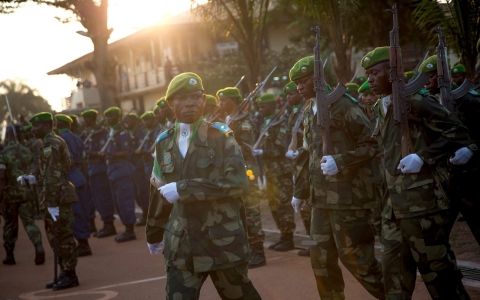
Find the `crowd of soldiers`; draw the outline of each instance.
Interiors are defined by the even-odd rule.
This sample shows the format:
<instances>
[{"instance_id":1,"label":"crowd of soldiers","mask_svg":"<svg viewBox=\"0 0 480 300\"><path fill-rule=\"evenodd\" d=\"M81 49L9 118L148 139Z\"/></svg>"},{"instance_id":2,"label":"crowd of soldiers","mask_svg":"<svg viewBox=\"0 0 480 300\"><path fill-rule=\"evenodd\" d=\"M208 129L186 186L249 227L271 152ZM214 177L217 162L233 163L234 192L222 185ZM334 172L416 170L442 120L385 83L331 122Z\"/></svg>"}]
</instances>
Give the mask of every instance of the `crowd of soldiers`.
<instances>
[{"instance_id":1,"label":"crowd of soldiers","mask_svg":"<svg viewBox=\"0 0 480 300\"><path fill-rule=\"evenodd\" d=\"M103 238L114 235L117 243L135 240L134 226L146 226L147 245L151 255L163 251L167 268L166 299L198 299L203 282L210 275L222 299L262 299L247 276L247 269L265 266L264 235L260 215L260 201L266 198L274 221L280 232L280 239L268 247L276 252L294 250L293 234L295 230L294 213L298 211L314 245L298 254L310 257L320 299L344 299L344 283L338 259L371 295L378 299L412 299L417 269L433 299L469 299L449 243L449 234L460 210L480 245L480 224L474 190L479 178L479 164L476 141L480 140L480 94L472 89L455 101L455 113L440 105L436 56L428 57L418 68L430 77L427 84L408 99L409 127L412 149L408 155L402 154L402 133L394 120L389 47L378 47L365 55L360 62L367 76L347 85L346 92L328 106L330 150L327 146L326 132L317 123L317 108L315 81L315 57L310 55L297 61L289 72L290 81L279 96L270 93L244 98L237 87L222 88L214 95L205 95L201 77L193 73L182 73L171 79L165 96L158 100L154 110L138 115L132 111L123 116L120 107L109 107L100 118L97 110L87 109L81 113L82 123L74 115L39 113L31 117L27 126L8 126L4 147L0 154L0 191L4 229L5 264L15 264L14 249L18 234L18 216L35 248L35 264L44 264L45 256L40 231L34 220L37 213L44 221L47 238L58 259L61 272L47 287L57 291L79 285L75 270L78 256L93 255L88 242L90 237ZM456 87L462 85L466 71L464 65L455 65L450 72ZM383 246L381 263L374 256L375 233ZM118 236L114 224L116 212L126 230ZM94 220L97 212L104 226L97 231ZM138 219L134 210L137 205L142 211ZM405 81L409 80L410 72L406 72Z\"/></svg>"}]
</instances>

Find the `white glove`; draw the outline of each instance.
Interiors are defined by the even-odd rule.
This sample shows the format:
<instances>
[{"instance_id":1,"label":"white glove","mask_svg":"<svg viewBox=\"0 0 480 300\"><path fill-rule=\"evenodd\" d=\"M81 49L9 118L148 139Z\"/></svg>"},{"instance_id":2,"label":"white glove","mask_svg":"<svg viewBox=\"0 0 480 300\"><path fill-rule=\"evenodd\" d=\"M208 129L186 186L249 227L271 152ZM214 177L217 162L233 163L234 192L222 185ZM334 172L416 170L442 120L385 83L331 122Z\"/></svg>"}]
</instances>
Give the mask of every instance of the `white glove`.
<instances>
[{"instance_id":1,"label":"white glove","mask_svg":"<svg viewBox=\"0 0 480 300\"><path fill-rule=\"evenodd\" d=\"M27 181L28 179L29 184L32 185L33 185L37 183L36 180L35 176L33 175L27 175L25 176L24 176Z\"/></svg>"},{"instance_id":2,"label":"white glove","mask_svg":"<svg viewBox=\"0 0 480 300\"><path fill-rule=\"evenodd\" d=\"M473 155L473 153L469 148L465 147L459 149L455 152L454 156L449 159L451 163L457 165L461 165L465 164L470 160Z\"/></svg>"},{"instance_id":3,"label":"white glove","mask_svg":"<svg viewBox=\"0 0 480 300\"><path fill-rule=\"evenodd\" d=\"M298 150L294 150L296 151L294 153L293 150L288 150L285 155L288 158L293 160L294 158L295 160L298 155Z\"/></svg>"},{"instance_id":4,"label":"white glove","mask_svg":"<svg viewBox=\"0 0 480 300\"><path fill-rule=\"evenodd\" d=\"M295 197L292 197L291 204L295 212L298 213L301 205L303 201L304 200L301 200Z\"/></svg>"},{"instance_id":5,"label":"white glove","mask_svg":"<svg viewBox=\"0 0 480 300\"><path fill-rule=\"evenodd\" d=\"M180 197L177 190L176 182L171 182L173 183L169 183L159 188L158 189L162 195L164 197L165 197L168 202L173 203L179 199Z\"/></svg>"},{"instance_id":6,"label":"white glove","mask_svg":"<svg viewBox=\"0 0 480 300\"><path fill-rule=\"evenodd\" d=\"M51 216L55 223L57 221L57 217L59 217L59 207L48 207L47 209Z\"/></svg>"},{"instance_id":7,"label":"white glove","mask_svg":"<svg viewBox=\"0 0 480 300\"><path fill-rule=\"evenodd\" d=\"M261 176L258 176L257 178L257 182L260 190L266 190L267 184L267 183L265 175L264 174L262 179Z\"/></svg>"},{"instance_id":8,"label":"white glove","mask_svg":"<svg viewBox=\"0 0 480 300\"><path fill-rule=\"evenodd\" d=\"M156 153L155 152L150 155L154 158L156 158Z\"/></svg>"},{"instance_id":9,"label":"white glove","mask_svg":"<svg viewBox=\"0 0 480 300\"><path fill-rule=\"evenodd\" d=\"M252 152L253 156L259 156L263 155L263 150L261 149L254 149Z\"/></svg>"},{"instance_id":10,"label":"white glove","mask_svg":"<svg viewBox=\"0 0 480 300\"><path fill-rule=\"evenodd\" d=\"M324 175L332 176L338 173L338 168L332 156L328 155L329 156L323 156L321 162L321 168L323 172Z\"/></svg>"},{"instance_id":11,"label":"white glove","mask_svg":"<svg viewBox=\"0 0 480 300\"><path fill-rule=\"evenodd\" d=\"M20 186L24 186L26 185L25 178L26 175L22 175L18 177L17 180L18 184L22 185Z\"/></svg>"},{"instance_id":12,"label":"white glove","mask_svg":"<svg viewBox=\"0 0 480 300\"><path fill-rule=\"evenodd\" d=\"M415 154L410 154L403 158L400 162L397 168L398 169L402 171L404 173L418 173L420 170L424 162L418 155L414 153Z\"/></svg>"},{"instance_id":13,"label":"white glove","mask_svg":"<svg viewBox=\"0 0 480 300\"><path fill-rule=\"evenodd\" d=\"M164 241L163 241L153 244L149 244L147 241L147 245L150 252L150 254L154 255L159 253L162 249L164 245Z\"/></svg>"}]
</instances>

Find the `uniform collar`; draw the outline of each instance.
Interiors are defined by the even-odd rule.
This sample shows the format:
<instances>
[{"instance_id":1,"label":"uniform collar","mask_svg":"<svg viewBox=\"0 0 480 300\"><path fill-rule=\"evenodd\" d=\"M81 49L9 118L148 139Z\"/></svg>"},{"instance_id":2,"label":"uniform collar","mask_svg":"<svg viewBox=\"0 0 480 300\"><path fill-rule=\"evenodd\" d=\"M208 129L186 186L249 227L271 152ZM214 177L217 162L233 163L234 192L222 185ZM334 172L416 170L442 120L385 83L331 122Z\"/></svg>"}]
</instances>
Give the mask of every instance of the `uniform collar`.
<instances>
[{"instance_id":1,"label":"uniform collar","mask_svg":"<svg viewBox=\"0 0 480 300\"><path fill-rule=\"evenodd\" d=\"M70 131L68 128L63 128L59 130L59 133L62 134L62 133Z\"/></svg>"}]
</instances>

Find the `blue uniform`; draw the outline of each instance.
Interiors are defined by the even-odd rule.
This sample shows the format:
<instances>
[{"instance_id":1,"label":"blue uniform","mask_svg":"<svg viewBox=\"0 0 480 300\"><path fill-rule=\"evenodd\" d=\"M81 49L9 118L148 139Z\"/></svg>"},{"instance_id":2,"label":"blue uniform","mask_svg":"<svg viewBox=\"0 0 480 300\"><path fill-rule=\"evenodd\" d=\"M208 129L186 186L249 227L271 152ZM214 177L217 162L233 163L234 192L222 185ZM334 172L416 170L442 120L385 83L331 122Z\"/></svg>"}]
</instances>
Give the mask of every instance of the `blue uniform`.
<instances>
[{"instance_id":1,"label":"blue uniform","mask_svg":"<svg viewBox=\"0 0 480 300\"><path fill-rule=\"evenodd\" d=\"M114 222L114 201L107 173L107 166L104 157L91 155L87 154L87 167L89 179L89 183L93 197L95 206L99 213L103 222ZM95 130L91 136L90 133L84 135L84 139L85 149L87 153L94 152L99 152L103 147L108 137L108 131L104 128L100 126L88 130Z\"/></svg>"},{"instance_id":2,"label":"blue uniform","mask_svg":"<svg viewBox=\"0 0 480 300\"><path fill-rule=\"evenodd\" d=\"M130 160L134 168L134 174L135 198L138 204L141 208L145 215L148 211L149 195L149 177L146 176L145 171L145 163L143 155L134 153L142 142L147 132L146 130L138 130L138 127L129 132L132 141L131 145Z\"/></svg>"},{"instance_id":3,"label":"blue uniform","mask_svg":"<svg viewBox=\"0 0 480 300\"><path fill-rule=\"evenodd\" d=\"M75 187L78 199L77 202L72 203L72 207L74 215L73 232L74 237L78 240L83 239L88 239L90 235L89 211L91 211L93 204L88 197L86 187L87 182L86 178L76 164L84 160L85 154L83 143L80 137L70 131L70 130L66 128L60 130L60 136L66 143L68 147L71 159L75 162L70 168L68 174L68 180L72 182Z\"/></svg>"},{"instance_id":4,"label":"blue uniform","mask_svg":"<svg viewBox=\"0 0 480 300\"><path fill-rule=\"evenodd\" d=\"M135 196L133 178L134 168L127 158L120 158L109 155L107 153L126 151L130 151L131 147L131 138L127 131L126 131L118 127L113 132L109 132L109 136L112 135L112 138L106 149L107 173L110 182L112 193L114 197L118 213L123 224L126 225L134 224L136 220L135 211L135 205L134 200Z\"/></svg>"},{"instance_id":5,"label":"blue uniform","mask_svg":"<svg viewBox=\"0 0 480 300\"><path fill-rule=\"evenodd\" d=\"M157 138L163 130L164 128L160 124L151 129L147 129L148 139L144 144L141 150L151 152L151 153L150 153L144 154L145 168L145 173L147 177L149 179L153 169L154 159L152 155L152 153L155 151L151 151L152 148L154 150L155 143Z\"/></svg>"}]
</instances>

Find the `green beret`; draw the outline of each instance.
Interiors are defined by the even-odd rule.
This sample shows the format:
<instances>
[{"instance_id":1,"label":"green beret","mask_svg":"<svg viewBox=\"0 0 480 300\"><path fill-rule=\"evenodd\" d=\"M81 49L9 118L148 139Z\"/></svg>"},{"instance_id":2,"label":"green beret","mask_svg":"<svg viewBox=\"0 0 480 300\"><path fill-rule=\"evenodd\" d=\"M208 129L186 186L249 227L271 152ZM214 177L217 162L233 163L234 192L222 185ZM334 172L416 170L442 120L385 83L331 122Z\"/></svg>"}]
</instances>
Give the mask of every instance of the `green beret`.
<instances>
[{"instance_id":1,"label":"green beret","mask_svg":"<svg viewBox=\"0 0 480 300\"><path fill-rule=\"evenodd\" d=\"M77 121L78 119L77 115L73 114L71 114L69 115L72 120L73 121Z\"/></svg>"},{"instance_id":2,"label":"green beret","mask_svg":"<svg viewBox=\"0 0 480 300\"><path fill-rule=\"evenodd\" d=\"M366 76L360 76L356 78L355 81L357 84L362 85L365 81L366 83L367 79Z\"/></svg>"},{"instance_id":3,"label":"green beret","mask_svg":"<svg viewBox=\"0 0 480 300\"><path fill-rule=\"evenodd\" d=\"M361 66L365 69L367 69L375 65L389 60L390 59L389 54L390 49L387 45L383 47L378 47L364 56L361 61Z\"/></svg>"},{"instance_id":4,"label":"green beret","mask_svg":"<svg viewBox=\"0 0 480 300\"><path fill-rule=\"evenodd\" d=\"M159 108L163 108L168 106L168 104L166 100L166 97L165 96L161 98L156 102L156 104Z\"/></svg>"},{"instance_id":5,"label":"green beret","mask_svg":"<svg viewBox=\"0 0 480 300\"><path fill-rule=\"evenodd\" d=\"M435 55L428 57L419 67L419 71L422 72L426 73L434 71L438 70L437 69L437 55Z\"/></svg>"},{"instance_id":6,"label":"green beret","mask_svg":"<svg viewBox=\"0 0 480 300\"><path fill-rule=\"evenodd\" d=\"M294 64L289 73L290 80L293 81L300 79L309 75L313 73L314 71L314 56L309 56L301 59Z\"/></svg>"},{"instance_id":7,"label":"green beret","mask_svg":"<svg viewBox=\"0 0 480 300\"><path fill-rule=\"evenodd\" d=\"M198 91L203 91L203 86L201 78L197 74L190 72L186 72L188 73L183 73L176 76L172 79L168 86L166 96L166 101L171 101L176 95Z\"/></svg>"},{"instance_id":8,"label":"green beret","mask_svg":"<svg viewBox=\"0 0 480 300\"><path fill-rule=\"evenodd\" d=\"M373 94L373 93L370 88L370 85L368 81L366 81L358 88L358 92L360 93Z\"/></svg>"},{"instance_id":9,"label":"green beret","mask_svg":"<svg viewBox=\"0 0 480 300\"><path fill-rule=\"evenodd\" d=\"M24 126L20 128L20 131L23 132L27 132L31 130L32 129L32 125L30 124L25 126Z\"/></svg>"},{"instance_id":10,"label":"green beret","mask_svg":"<svg viewBox=\"0 0 480 300\"><path fill-rule=\"evenodd\" d=\"M359 85L355 83L349 82L350 83L346 83L345 85L347 88L347 92L352 91L358 91L359 87Z\"/></svg>"},{"instance_id":11,"label":"green beret","mask_svg":"<svg viewBox=\"0 0 480 300\"><path fill-rule=\"evenodd\" d=\"M121 109L118 107L111 107L109 108L104 111L104 115L111 114L116 114L121 115Z\"/></svg>"},{"instance_id":12,"label":"green beret","mask_svg":"<svg viewBox=\"0 0 480 300\"><path fill-rule=\"evenodd\" d=\"M459 74L466 73L466 69L464 65L459 63L455 65L454 65L451 70L451 74L454 75Z\"/></svg>"},{"instance_id":13,"label":"green beret","mask_svg":"<svg viewBox=\"0 0 480 300\"><path fill-rule=\"evenodd\" d=\"M142 120L150 118L154 118L154 113L151 111L147 111L141 115L140 119Z\"/></svg>"},{"instance_id":14,"label":"green beret","mask_svg":"<svg viewBox=\"0 0 480 300\"><path fill-rule=\"evenodd\" d=\"M267 93L258 97L256 100L257 103L265 103L276 102L276 98L274 94L268 93Z\"/></svg>"},{"instance_id":15,"label":"green beret","mask_svg":"<svg viewBox=\"0 0 480 300\"><path fill-rule=\"evenodd\" d=\"M243 97L241 97L239 89L234 87L226 87L226 88L218 90L216 94L219 99L221 100L224 98L237 98L237 100L239 100Z\"/></svg>"},{"instance_id":16,"label":"green beret","mask_svg":"<svg viewBox=\"0 0 480 300\"><path fill-rule=\"evenodd\" d=\"M292 81L288 83L284 86L283 91L283 93L287 94L291 92L292 91L297 91L297 85Z\"/></svg>"},{"instance_id":17,"label":"green beret","mask_svg":"<svg viewBox=\"0 0 480 300\"><path fill-rule=\"evenodd\" d=\"M56 120L59 121L65 122L71 124L73 123L73 121L71 117L67 115L63 114L56 114L55 117Z\"/></svg>"},{"instance_id":18,"label":"green beret","mask_svg":"<svg viewBox=\"0 0 480 300\"><path fill-rule=\"evenodd\" d=\"M45 112L40 112L31 117L29 121L32 125L36 123L37 122L42 122L53 121L53 118L51 113Z\"/></svg>"},{"instance_id":19,"label":"green beret","mask_svg":"<svg viewBox=\"0 0 480 300\"><path fill-rule=\"evenodd\" d=\"M216 97L212 95L208 94L206 96L206 104L210 104L213 105L218 106L218 101Z\"/></svg>"},{"instance_id":20,"label":"green beret","mask_svg":"<svg viewBox=\"0 0 480 300\"><path fill-rule=\"evenodd\" d=\"M414 74L414 72L412 71L408 71L404 73L404 75L405 79L411 80L409 79L413 78Z\"/></svg>"},{"instance_id":21,"label":"green beret","mask_svg":"<svg viewBox=\"0 0 480 300\"><path fill-rule=\"evenodd\" d=\"M98 111L94 109L86 109L88 110L84 110L81 114L82 117L94 116L98 115Z\"/></svg>"},{"instance_id":22,"label":"green beret","mask_svg":"<svg viewBox=\"0 0 480 300\"><path fill-rule=\"evenodd\" d=\"M155 113L159 111L159 106L155 106L153 110L153 113Z\"/></svg>"},{"instance_id":23,"label":"green beret","mask_svg":"<svg viewBox=\"0 0 480 300\"><path fill-rule=\"evenodd\" d=\"M140 119L138 115L136 113L132 112L129 113L124 116L124 119L130 118L128 119L134 119L138 120Z\"/></svg>"}]
</instances>

